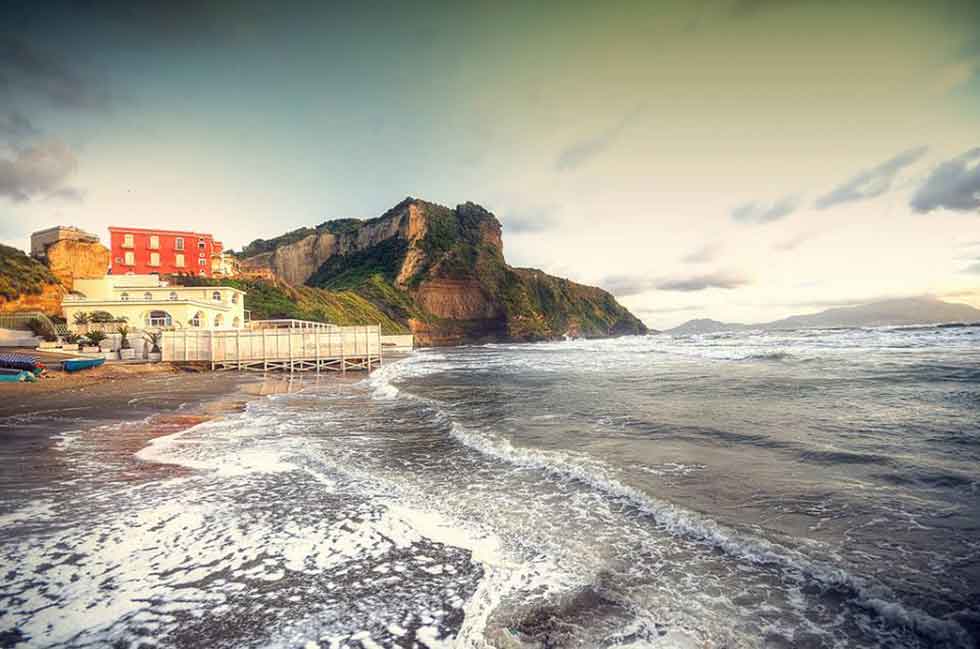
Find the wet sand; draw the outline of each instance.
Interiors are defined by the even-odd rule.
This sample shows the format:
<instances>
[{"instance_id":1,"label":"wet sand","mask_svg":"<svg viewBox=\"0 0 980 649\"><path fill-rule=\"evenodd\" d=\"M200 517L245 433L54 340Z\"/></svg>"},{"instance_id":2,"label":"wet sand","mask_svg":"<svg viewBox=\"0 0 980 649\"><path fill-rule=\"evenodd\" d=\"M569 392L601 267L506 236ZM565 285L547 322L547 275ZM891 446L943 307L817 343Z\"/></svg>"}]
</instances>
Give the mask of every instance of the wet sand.
<instances>
[{"instance_id":1,"label":"wet sand","mask_svg":"<svg viewBox=\"0 0 980 649\"><path fill-rule=\"evenodd\" d=\"M301 383L282 376L183 371L167 364L112 365L74 374L51 372L49 377L35 384L7 384L0 387L0 462L13 469L0 474L0 514L12 508L34 490L42 490L54 480L59 469L54 448L61 436L69 432L111 426L113 432L104 439L104 456L117 458L115 475L105 476L105 480L165 477L179 469L140 461L134 455L154 438L183 430L226 413L240 411L249 400L263 395L297 390Z\"/></svg>"}]
</instances>

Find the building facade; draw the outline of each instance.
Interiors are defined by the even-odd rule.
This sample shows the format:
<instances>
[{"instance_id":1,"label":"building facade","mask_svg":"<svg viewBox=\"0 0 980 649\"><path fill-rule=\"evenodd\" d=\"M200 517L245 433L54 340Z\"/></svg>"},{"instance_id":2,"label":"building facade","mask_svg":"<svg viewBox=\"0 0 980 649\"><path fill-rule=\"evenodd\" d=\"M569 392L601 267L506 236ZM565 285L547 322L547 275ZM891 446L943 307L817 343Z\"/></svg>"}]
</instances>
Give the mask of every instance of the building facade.
<instances>
[{"instance_id":1,"label":"building facade","mask_svg":"<svg viewBox=\"0 0 980 649\"><path fill-rule=\"evenodd\" d=\"M135 228L109 227L112 264L111 273L115 275L184 274L212 277L214 268L213 259L221 256L223 249L221 242L214 240L213 235L186 231L170 231Z\"/></svg>"},{"instance_id":2,"label":"building facade","mask_svg":"<svg viewBox=\"0 0 980 649\"><path fill-rule=\"evenodd\" d=\"M73 292L65 297L62 306L69 328L73 328L78 313L106 312L116 319L124 319L133 329L199 329L220 330L244 328L246 324L244 301L245 293L238 289L223 286L189 287L170 286L155 274L131 275L108 275L102 278L76 280Z\"/></svg>"},{"instance_id":3,"label":"building facade","mask_svg":"<svg viewBox=\"0 0 980 649\"><path fill-rule=\"evenodd\" d=\"M31 238L31 256L37 259L42 259L46 258L46 252L48 247L57 242L63 240L72 240L96 243L99 241L99 237L75 227L69 226L56 226L32 233Z\"/></svg>"}]
</instances>

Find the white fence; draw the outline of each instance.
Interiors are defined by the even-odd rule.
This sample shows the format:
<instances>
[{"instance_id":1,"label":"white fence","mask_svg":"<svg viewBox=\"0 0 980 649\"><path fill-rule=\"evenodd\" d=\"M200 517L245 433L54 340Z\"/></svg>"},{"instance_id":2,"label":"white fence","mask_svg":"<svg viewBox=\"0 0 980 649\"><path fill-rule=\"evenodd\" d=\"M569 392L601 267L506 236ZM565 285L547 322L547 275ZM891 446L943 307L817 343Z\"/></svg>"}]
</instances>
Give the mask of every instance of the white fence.
<instances>
[{"instance_id":1,"label":"white fence","mask_svg":"<svg viewBox=\"0 0 980 649\"><path fill-rule=\"evenodd\" d=\"M380 325L367 325L330 328L278 328L222 330L179 330L162 332L160 344L163 360L173 362L208 362L213 369L316 371L345 371L349 369L364 369L369 371L383 362Z\"/></svg>"}]
</instances>

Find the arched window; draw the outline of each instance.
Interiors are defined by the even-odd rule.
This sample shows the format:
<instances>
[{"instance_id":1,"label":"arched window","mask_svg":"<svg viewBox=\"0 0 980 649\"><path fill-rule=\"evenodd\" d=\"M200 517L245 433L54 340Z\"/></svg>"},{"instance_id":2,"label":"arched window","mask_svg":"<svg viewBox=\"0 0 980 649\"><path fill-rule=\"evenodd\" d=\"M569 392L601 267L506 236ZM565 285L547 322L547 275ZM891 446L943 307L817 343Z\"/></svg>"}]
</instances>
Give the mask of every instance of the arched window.
<instances>
[{"instance_id":1,"label":"arched window","mask_svg":"<svg viewBox=\"0 0 980 649\"><path fill-rule=\"evenodd\" d=\"M231 297L231 301L233 304L237 304L238 302L238 295L237 293L233 293Z\"/></svg>"},{"instance_id":2,"label":"arched window","mask_svg":"<svg viewBox=\"0 0 980 649\"><path fill-rule=\"evenodd\" d=\"M170 314L164 311L155 310L149 312L145 321L146 326L151 327L171 327L173 324L172 318Z\"/></svg>"},{"instance_id":3,"label":"arched window","mask_svg":"<svg viewBox=\"0 0 980 649\"><path fill-rule=\"evenodd\" d=\"M145 292L143 296L143 299L149 301L153 299L153 295L149 292Z\"/></svg>"},{"instance_id":4,"label":"arched window","mask_svg":"<svg viewBox=\"0 0 980 649\"><path fill-rule=\"evenodd\" d=\"M221 295L220 291L214 291L212 294L212 300L218 302L222 301L221 300Z\"/></svg>"},{"instance_id":5,"label":"arched window","mask_svg":"<svg viewBox=\"0 0 980 649\"><path fill-rule=\"evenodd\" d=\"M129 299L129 295L127 292L123 292L120 296L120 300L123 301L128 301Z\"/></svg>"},{"instance_id":6,"label":"arched window","mask_svg":"<svg viewBox=\"0 0 980 649\"><path fill-rule=\"evenodd\" d=\"M178 295L176 291L171 291L169 294L169 298L171 301L175 301L178 299Z\"/></svg>"},{"instance_id":7,"label":"arched window","mask_svg":"<svg viewBox=\"0 0 980 649\"><path fill-rule=\"evenodd\" d=\"M204 316L202 312L198 311L194 315L190 322L190 326L197 328L201 327Z\"/></svg>"},{"instance_id":8,"label":"arched window","mask_svg":"<svg viewBox=\"0 0 980 649\"><path fill-rule=\"evenodd\" d=\"M223 315L221 314L217 314L214 319L214 326L215 328L219 328L223 326L223 320L224 322Z\"/></svg>"},{"instance_id":9,"label":"arched window","mask_svg":"<svg viewBox=\"0 0 980 649\"><path fill-rule=\"evenodd\" d=\"M236 316L233 320L233 327L237 329L238 328L240 328L241 324L240 318Z\"/></svg>"}]
</instances>

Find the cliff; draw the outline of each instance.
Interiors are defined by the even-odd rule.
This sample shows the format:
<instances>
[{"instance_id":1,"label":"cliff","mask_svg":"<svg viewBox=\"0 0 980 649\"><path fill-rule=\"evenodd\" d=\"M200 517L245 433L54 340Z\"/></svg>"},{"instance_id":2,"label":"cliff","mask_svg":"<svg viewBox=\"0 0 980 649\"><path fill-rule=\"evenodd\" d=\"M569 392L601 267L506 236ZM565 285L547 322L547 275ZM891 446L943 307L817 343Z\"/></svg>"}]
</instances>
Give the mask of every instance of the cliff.
<instances>
[{"instance_id":1,"label":"cliff","mask_svg":"<svg viewBox=\"0 0 980 649\"><path fill-rule=\"evenodd\" d=\"M282 282L352 293L370 302L392 321L411 330L422 345L447 345L486 340L543 340L571 336L593 337L646 333L646 327L607 292L548 275L538 270L513 268L505 263L500 223L493 214L473 203L462 204L453 209L409 197L376 219L330 221L313 228L301 228L275 239L256 241L243 249L242 267L248 272L270 272Z\"/></svg>"},{"instance_id":2,"label":"cliff","mask_svg":"<svg viewBox=\"0 0 980 649\"><path fill-rule=\"evenodd\" d=\"M35 260L16 248L0 245L0 313L27 311L41 311L48 315L61 315L61 301L65 291L56 278L45 265Z\"/></svg>"},{"instance_id":3,"label":"cliff","mask_svg":"<svg viewBox=\"0 0 980 649\"><path fill-rule=\"evenodd\" d=\"M51 272L67 291L71 291L75 279L99 278L106 275L110 262L110 251L99 243L67 239L58 241L47 247L46 252L47 264Z\"/></svg>"}]
</instances>

